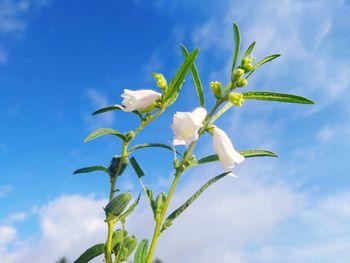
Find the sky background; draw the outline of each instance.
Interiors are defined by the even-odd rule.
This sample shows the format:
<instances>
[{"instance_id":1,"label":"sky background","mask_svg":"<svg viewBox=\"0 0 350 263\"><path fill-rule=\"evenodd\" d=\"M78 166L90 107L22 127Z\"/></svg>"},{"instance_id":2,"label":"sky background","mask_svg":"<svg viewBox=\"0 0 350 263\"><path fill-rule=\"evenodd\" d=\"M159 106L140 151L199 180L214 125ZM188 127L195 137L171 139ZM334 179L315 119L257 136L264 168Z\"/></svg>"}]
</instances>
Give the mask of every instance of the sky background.
<instances>
[{"instance_id":1,"label":"sky background","mask_svg":"<svg viewBox=\"0 0 350 263\"><path fill-rule=\"evenodd\" d=\"M240 179L225 178L206 191L173 225L161 238L155 254L166 263L232 263L288 262L311 263L347 263L350 259L350 168L349 164L350 108L350 48L349 1L342 0L328 1L285 0L279 1L234 1L224 0L160 1L130 0L111 1L0 0L0 262L8 263L29 262L48 263L66 255L71 262L90 245L105 241L106 231L102 210L108 195L108 178L102 173L72 175L76 168L98 164L108 165L112 155L120 153L120 141L108 136L83 144L84 137L96 128L111 127L124 132L135 128L137 121L134 116L120 112L93 117L90 113L101 107L119 103L124 88L135 89L148 88L158 90L150 73L161 72L170 80L182 60L179 43L183 43L190 49L201 48L196 62L205 90L206 105L210 107L214 103L209 87L210 81L228 82L233 45L232 21L236 21L241 29L243 50L256 39L254 54L257 58L280 52L282 57L264 66L251 77L247 90L287 92L306 96L318 102L314 106L251 101L229 112L216 124L228 133L237 149L265 149L277 152L280 158L248 159L234 170ZM187 77L178 100L166 113L144 130L134 143L172 141L171 120L175 111L190 111L198 105L192 81ZM156 191L167 191L172 178L172 154L168 150L146 150L135 155L146 173L144 181ZM188 171L182 178L170 210L174 209L210 178L222 172L217 163ZM143 196L139 206L127 224L128 230L140 239L150 237L153 227L152 216ZM130 166L121 178L119 188L138 194L141 189ZM205 136L195 151L196 156L201 157L214 153L210 137Z\"/></svg>"}]
</instances>

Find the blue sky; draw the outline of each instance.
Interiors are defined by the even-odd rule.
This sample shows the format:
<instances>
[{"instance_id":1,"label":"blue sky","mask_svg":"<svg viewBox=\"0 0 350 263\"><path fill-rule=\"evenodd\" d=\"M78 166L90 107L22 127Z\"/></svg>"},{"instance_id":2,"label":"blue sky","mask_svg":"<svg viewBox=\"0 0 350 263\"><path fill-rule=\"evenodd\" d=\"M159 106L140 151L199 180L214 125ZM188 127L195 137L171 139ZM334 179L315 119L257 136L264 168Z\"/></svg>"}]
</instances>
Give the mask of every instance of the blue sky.
<instances>
[{"instance_id":1,"label":"blue sky","mask_svg":"<svg viewBox=\"0 0 350 263\"><path fill-rule=\"evenodd\" d=\"M208 106L214 103L209 88L209 81L227 82L233 44L232 22L236 21L241 29L243 49L256 39L254 55L258 58L274 53L282 53L281 58L265 66L252 76L248 89L295 93L309 97L317 102L316 106L294 105L250 101L230 112L217 124L225 129L238 149L266 148L277 152L281 158L248 160L237 168L238 180L228 178L211 189L192 206L163 238L157 254L167 262L213 262L219 258L221 262L249 263L254 262L348 262L350 255L350 173L348 153L350 149L349 95L350 73L349 51L350 31L348 19L350 5L348 1L227 1L142 1L78 1L70 2L47 0L0 0L0 242L0 262L16 263L28 258L32 262L52 262L62 255L67 255L71 261L88 245L101 241L105 234L102 211L108 189L108 179L102 174L72 175L72 171L83 166L108 163L112 155L119 153L119 141L107 136L86 144L81 141L92 130L102 127L112 127L126 132L136 126L136 119L120 112L97 117L90 115L96 108L121 102L120 95L124 89L156 88L150 73L162 72L169 80L182 61L179 43L184 43L189 49L200 48L197 64L206 92L206 102ZM192 82L188 77L178 101L160 119L145 130L136 142L168 142L172 140L171 119L175 111L189 111L198 105ZM171 155L161 150L148 151L136 154L147 175L144 181L158 191L167 189L171 178ZM205 170L195 169L185 176L174 198L173 209L209 178L221 172L219 165L208 165ZM146 203L141 203L135 218L130 220L129 229L141 238L149 236L152 223L145 217L150 216ZM121 187L138 192L140 188L130 168L121 179ZM195 153L200 157L213 152L210 139L206 136ZM86 216L81 225L81 212ZM173 251L181 251L181 255L175 255ZM212 244L207 240L220 240Z\"/></svg>"}]
</instances>

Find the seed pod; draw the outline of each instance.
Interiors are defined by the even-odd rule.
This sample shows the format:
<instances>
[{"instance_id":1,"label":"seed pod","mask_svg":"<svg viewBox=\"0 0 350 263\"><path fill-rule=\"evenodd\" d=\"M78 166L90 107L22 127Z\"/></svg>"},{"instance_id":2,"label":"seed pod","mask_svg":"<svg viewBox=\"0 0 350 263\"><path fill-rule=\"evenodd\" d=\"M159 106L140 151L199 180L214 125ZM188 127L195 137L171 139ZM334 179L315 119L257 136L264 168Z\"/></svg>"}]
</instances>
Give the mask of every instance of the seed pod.
<instances>
[{"instance_id":1,"label":"seed pod","mask_svg":"<svg viewBox=\"0 0 350 263\"><path fill-rule=\"evenodd\" d=\"M129 203L131 199L131 194L128 192L120 194L110 201L107 205L105 209L107 220L112 216L118 217L125 209Z\"/></svg>"},{"instance_id":2,"label":"seed pod","mask_svg":"<svg viewBox=\"0 0 350 263\"><path fill-rule=\"evenodd\" d=\"M118 170L119 164L121 160L121 156L113 156L109 167L108 170L111 177L119 176L123 173L126 168L128 161L128 159L124 159L124 160L120 169L118 173Z\"/></svg>"},{"instance_id":3,"label":"seed pod","mask_svg":"<svg viewBox=\"0 0 350 263\"><path fill-rule=\"evenodd\" d=\"M167 197L166 193L164 192L160 192L162 193L159 193L156 199L155 204L155 217L157 218L161 212L162 209L164 204Z\"/></svg>"},{"instance_id":4,"label":"seed pod","mask_svg":"<svg viewBox=\"0 0 350 263\"><path fill-rule=\"evenodd\" d=\"M122 252L123 252L121 259L122 261L126 261L136 247L137 245L137 240L135 236L127 236L124 240L123 244L123 248Z\"/></svg>"},{"instance_id":5,"label":"seed pod","mask_svg":"<svg viewBox=\"0 0 350 263\"><path fill-rule=\"evenodd\" d=\"M123 231L122 229L119 229L113 232L112 241L112 246L114 250L114 247L119 243L120 243L123 238L127 236L127 234L128 234L126 230Z\"/></svg>"}]
</instances>

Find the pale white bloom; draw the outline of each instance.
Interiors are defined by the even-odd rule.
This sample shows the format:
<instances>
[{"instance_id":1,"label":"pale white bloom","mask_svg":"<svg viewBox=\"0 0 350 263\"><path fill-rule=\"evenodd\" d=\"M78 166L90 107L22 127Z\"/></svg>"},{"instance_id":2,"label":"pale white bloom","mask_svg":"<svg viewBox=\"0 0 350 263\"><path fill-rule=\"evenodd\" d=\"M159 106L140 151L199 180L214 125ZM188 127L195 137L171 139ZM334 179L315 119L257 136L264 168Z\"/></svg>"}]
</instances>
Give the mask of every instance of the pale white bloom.
<instances>
[{"instance_id":1,"label":"pale white bloom","mask_svg":"<svg viewBox=\"0 0 350 263\"><path fill-rule=\"evenodd\" d=\"M145 109L150 106L158 99L161 97L161 94L152 90L145 89L141 90L131 91L133 90L124 89L124 93L121 96L123 99L122 103L125 108L125 111L130 112L134 111L135 110L140 110Z\"/></svg>"},{"instance_id":2,"label":"pale white bloom","mask_svg":"<svg viewBox=\"0 0 350 263\"><path fill-rule=\"evenodd\" d=\"M233 146L231 141L226 133L222 130L214 126L213 137L213 142L214 148L219 157L219 160L224 170L224 171L228 171L232 170L232 169L236 163L238 164L244 161L245 157L243 156L235 150ZM232 172L230 175L235 176Z\"/></svg>"},{"instance_id":3,"label":"pale white bloom","mask_svg":"<svg viewBox=\"0 0 350 263\"><path fill-rule=\"evenodd\" d=\"M194 141L198 140L198 130L203 126L203 122L207 114L207 112L203 107L199 107L191 112L177 112L174 114L173 121L171 127L174 133L174 137L173 144L176 145L188 145Z\"/></svg>"}]
</instances>

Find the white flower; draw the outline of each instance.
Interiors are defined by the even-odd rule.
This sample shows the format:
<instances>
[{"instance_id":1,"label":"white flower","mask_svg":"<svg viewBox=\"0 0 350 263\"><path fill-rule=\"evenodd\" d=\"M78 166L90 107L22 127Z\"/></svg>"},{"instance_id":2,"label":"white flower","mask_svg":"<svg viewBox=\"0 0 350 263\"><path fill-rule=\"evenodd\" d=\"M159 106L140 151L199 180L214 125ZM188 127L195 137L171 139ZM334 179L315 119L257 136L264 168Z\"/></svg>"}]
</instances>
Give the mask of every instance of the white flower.
<instances>
[{"instance_id":1,"label":"white flower","mask_svg":"<svg viewBox=\"0 0 350 263\"><path fill-rule=\"evenodd\" d=\"M225 171L229 171L233 168L236 163L238 164L244 161L245 157L243 156L235 150L230 139L224 131L214 126L213 137L213 142L214 148L219 157L219 160L222 166ZM232 172L230 175L235 176Z\"/></svg>"},{"instance_id":2,"label":"white flower","mask_svg":"<svg viewBox=\"0 0 350 263\"><path fill-rule=\"evenodd\" d=\"M125 111L127 112L131 112L135 110L140 110L145 109L150 106L158 99L161 97L161 94L152 90L145 90L147 89L132 91L133 90L124 89L124 93L121 96L123 99L122 103L125 107Z\"/></svg>"},{"instance_id":3,"label":"white flower","mask_svg":"<svg viewBox=\"0 0 350 263\"><path fill-rule=\"evenodd\" d=\"M207 112L203 107L199 107L191 112L175 112L173 119L173 123L171 127L174 133L175 139L174 137L173 144L176 145L185 145L187 146L194 141L198 139L198 130L203 126L203 122L207 114Z\"/></svg>"}]
</instances>

